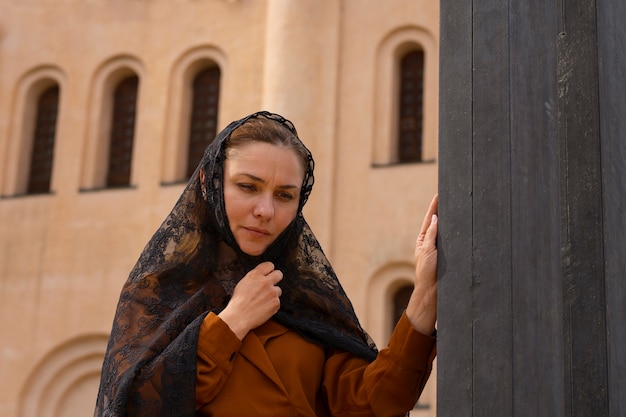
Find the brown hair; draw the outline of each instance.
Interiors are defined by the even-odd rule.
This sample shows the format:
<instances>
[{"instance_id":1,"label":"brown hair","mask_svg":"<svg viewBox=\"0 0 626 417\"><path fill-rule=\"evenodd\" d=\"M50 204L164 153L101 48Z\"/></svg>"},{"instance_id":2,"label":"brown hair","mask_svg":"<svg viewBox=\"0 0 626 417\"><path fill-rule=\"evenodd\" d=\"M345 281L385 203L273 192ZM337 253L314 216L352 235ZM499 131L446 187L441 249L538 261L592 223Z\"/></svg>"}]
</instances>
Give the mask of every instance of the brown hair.
<instances>
[{"instance_id":1,"label":"brown hair","mask_svg":"<svg viewBox=\"0 0 626 417\"><path fill-rule=\"evenodd\" d=\"M309 153L297 136L283 124L277 121L263 117L259 117L248 120L233 131L229 138L226 139L223 146L225 158L230 156L229 150L244 144L254 141L271 144L280 147L292 149L296 152L301 162L303 171L306 173L309 166Z\"/></svg>"}]
</instances>

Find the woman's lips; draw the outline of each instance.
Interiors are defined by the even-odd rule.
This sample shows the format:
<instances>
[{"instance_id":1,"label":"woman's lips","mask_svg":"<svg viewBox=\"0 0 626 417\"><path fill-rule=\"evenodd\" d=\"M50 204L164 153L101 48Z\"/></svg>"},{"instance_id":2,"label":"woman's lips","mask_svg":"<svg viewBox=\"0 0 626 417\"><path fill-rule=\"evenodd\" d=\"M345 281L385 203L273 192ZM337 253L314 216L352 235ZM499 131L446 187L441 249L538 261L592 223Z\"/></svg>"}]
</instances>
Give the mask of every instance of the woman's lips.
<instances>
[{"instance_id":1,"label":"woman's lips","mask_svg":"<svg viewBox=\"0 0 626 417\"><path fill-rule=\"evenodd\" d=\"M266 229L261 229L253 227L244 227L245 230L256 236L261 236L259 237L267 236L270 234L269 231L265 230Z\"/></svg>"}]
</instances>

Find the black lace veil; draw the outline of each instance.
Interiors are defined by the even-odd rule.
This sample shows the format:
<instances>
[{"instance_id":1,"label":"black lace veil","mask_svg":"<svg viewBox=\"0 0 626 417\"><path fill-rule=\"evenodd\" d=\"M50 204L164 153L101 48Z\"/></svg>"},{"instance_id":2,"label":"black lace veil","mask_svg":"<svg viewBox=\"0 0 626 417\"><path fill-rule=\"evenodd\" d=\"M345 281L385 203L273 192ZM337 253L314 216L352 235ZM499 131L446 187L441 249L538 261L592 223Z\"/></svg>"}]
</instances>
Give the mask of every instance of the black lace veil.
<instances>
[{"instance_id":1,"label":"black lace veil","mask_svg":"<svg viewBox=\"0 0 626 417\"><path fill-rule=\"evenodd\" d=\"M279 115L267 112L258 112L233 122L220 132L206 150L202 160L170 213L145 247L121 292L103 364L95 416L195 416L195 387L198 333L203 319L211 311L218 313L226 306L237 282L250 270L263 261L271 261L285 276L279 284L282 290L280 311L272 318L323 346L350 352L368 360L373 360L377 352L371 339L359 324L351 303L345 293L319 243L302 215L302 209L310 194L313 184L313 158L307 149L308 165L301 191L298 213L290 225L260 257L248 256L240 250L230 230L225 212L222 185L223 178L224 142L233 131L250 119L263 117L272 120L286 127L298 138L294 125ZM199 172L204 169L206 195L203 195Z\"/></svg>"}]
</instances>

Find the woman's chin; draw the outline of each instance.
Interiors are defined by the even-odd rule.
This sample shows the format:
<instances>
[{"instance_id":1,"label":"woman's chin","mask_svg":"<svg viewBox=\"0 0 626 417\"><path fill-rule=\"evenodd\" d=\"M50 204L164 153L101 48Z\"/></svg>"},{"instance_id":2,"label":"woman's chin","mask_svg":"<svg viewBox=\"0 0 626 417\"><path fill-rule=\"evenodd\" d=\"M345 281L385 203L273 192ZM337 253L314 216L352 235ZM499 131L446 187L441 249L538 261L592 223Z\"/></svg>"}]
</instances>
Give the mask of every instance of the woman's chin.
<instances>
[{"instance_id":1,"label":"woman's chin","mask_svg":"<svg viewBox=\"0 0 626 417\"><path fill-rule=\"evenodd\" d=\"M259 256L263 254L266 248L261 246L255 245L243 245L239 245L243 253L247 255L255 257Z\"/></svg>"}]
</instances>

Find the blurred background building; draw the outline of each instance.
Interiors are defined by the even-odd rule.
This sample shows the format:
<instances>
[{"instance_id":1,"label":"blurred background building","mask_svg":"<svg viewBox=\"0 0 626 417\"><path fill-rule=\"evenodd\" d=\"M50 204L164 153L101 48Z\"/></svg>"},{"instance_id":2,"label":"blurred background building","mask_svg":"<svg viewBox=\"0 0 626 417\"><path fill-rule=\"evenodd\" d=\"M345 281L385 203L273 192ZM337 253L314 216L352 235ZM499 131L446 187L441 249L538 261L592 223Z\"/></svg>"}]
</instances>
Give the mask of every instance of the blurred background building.
<instances>
[{"instance_id":1,"label":"blurred background building","mask_svg":"<svg viewBox=\"0 0 626 417\"><path fill-rule=\"evenodd\" d=\"M424 213L437 188L439 2L430 0L0 0L0 379L0 417L68 417L92 415L102 361L120 289L144 245L172 207L209 140L232 120L262 109L280 113L292 120L316 159L316 185L304 213L333 264L363 324L380 347L385 345L412 287L414 244ZM435 416L435 374L411 415Z\"/></svg>"}]
</instances>

